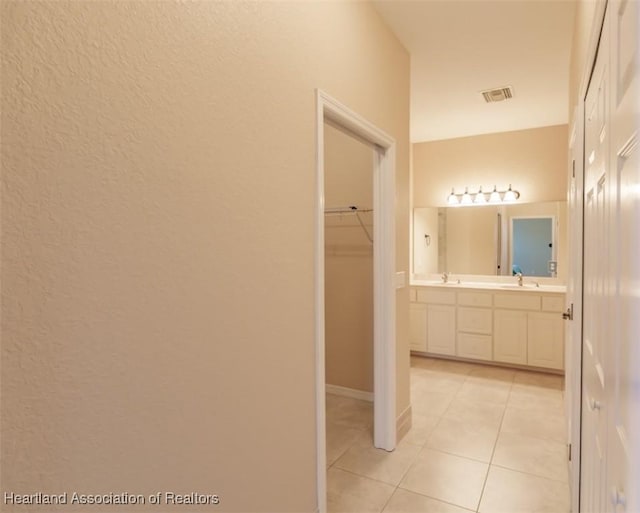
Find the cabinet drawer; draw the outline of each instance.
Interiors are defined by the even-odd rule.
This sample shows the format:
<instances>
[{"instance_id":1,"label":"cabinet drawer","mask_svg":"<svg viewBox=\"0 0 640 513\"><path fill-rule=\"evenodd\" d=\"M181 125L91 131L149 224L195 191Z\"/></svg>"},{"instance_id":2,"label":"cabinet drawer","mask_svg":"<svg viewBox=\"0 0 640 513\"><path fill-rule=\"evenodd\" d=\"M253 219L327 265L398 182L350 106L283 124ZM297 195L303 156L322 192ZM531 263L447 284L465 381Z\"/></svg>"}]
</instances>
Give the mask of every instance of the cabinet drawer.
<instances>
[{"instance_id":1,"label":"cabinet drawer","mask_svg":"<svg viewBox=\"0 0 640 513\"><path fill-rule=\"evenodd\" d=\"M442 290L431 288L426 288L422 289L417 289L417 301L425 303L448 304L452 305L456 303L455 291L447 290Z\"/></svg>"},{"instance_id":2,"label":"cabinet drawer","mask_svg":"<svg viewBox=\"0 0 640 513\"><path fill-rule=\"evenodd\" d=\"M492 314L490 309L472 308L458 307L458 330L466 332L486 334L492 334Z\"/></svg>"},{"instance_id":3,"label":"cabinet drawer","mask_svg":"<svg viewBox=\"0 0 640 513\"><path fill-rule=\"evenodd\" d=\"M458 293L458 304L464 306L492 307L492 296L490 293L486 293L470 292L463 291Z\"/></svg>"},{"instance_id":4,"label":"cabinet drawer","mask_svg":"<svg viewBox=\"0 0 640 513\"><path fill-rule=\"evenodd\" d=\"M564 302L565 304L564 296L542 296L542 310L552 312L562 312L564 309Z\"/></svg>"},{"instance_id":5,"label":"cabinet drawer","mask_svg":"<svg viewBox=\"0 0 640 513\"><path fill-rule=\"evenodd\" d=\"M457 355L461 357L485 360L492 360L492 337L489 335L483 335L463 333L458 333Z\"/></svg>"},{"instance_id":6,"label":"cabinet drawer","mask_svg":"<svg viewBox=\"0 0 640 513\"><path fill-rule=\"evenodd\" d=\"M510 309L539 311L541 307L541 297L537 295L526 294L521 292L515 292L510 294L500 293L494 295L494 307L499 308Z\"/></svg>"}]
</instances>

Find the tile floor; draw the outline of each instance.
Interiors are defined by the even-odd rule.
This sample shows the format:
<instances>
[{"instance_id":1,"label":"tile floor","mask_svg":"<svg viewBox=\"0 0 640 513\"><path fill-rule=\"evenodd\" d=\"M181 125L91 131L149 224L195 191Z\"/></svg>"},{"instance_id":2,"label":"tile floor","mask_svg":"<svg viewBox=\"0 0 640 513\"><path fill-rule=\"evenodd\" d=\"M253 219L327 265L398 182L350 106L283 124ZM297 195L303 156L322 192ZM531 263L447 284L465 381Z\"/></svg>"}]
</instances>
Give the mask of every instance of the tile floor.
<instances>
[{"instance_id":1,"label":"tile floor","mask_svg":"<svg viewBox=\"0 0 640 513\"><path fill-rule=\"evenodd\" d=\"M327 394L327 448L328 512L441 513L567 513L569 509L569 493L563 405L563 377L466 363L418 357L412 357L411 388L413 415L413 428L392 453L372 448L372 403Z\"/></svg>"}]
</instances>

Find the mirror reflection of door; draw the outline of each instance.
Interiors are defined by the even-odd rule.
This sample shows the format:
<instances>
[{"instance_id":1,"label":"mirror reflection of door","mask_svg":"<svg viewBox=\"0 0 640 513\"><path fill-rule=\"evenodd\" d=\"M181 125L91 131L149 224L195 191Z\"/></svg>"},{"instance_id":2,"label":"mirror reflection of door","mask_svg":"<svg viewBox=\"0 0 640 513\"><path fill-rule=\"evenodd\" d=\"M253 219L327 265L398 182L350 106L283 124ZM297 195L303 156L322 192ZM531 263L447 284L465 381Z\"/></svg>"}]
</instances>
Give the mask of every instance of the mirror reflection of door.
<instances>
[{"instance_id":1,"label":"mirror reflection of door","mask_svg":"<svg viewBox=\"0 0 640 513\"><path fill-rule=\"evenodd\" d=\"M512 220L512 271L514 275L519 272L526 276L548 277L553 275L549 269L549 262L554 261L554 235L553 231L554 221L553 217L525 218L514 218Z\"/></svg>"}]
</instances>

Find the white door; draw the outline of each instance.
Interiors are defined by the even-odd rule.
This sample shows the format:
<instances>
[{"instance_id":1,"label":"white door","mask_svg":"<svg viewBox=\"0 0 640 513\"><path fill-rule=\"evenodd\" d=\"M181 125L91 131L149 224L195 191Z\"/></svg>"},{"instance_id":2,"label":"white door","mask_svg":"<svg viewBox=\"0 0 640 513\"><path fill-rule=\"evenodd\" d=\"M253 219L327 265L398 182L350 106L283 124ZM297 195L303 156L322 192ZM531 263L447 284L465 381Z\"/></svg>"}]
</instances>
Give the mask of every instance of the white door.
<instances>
[{"instance_id":1,"label":"white door","mask_svg":"<svg viewBox=\"0 0 640 513\"><path fill-rule=\"evenodd\" d=\"M610 197L610 297L608 313L612 323L609 338L613 343L609 346L607 374L611 376L607 391L607 416L608 426L607 449L607 513L640 512L638 497L638 456L632 457L632 446L638 443L638 432L631 427L633 389L638 390L638 368L633 368L633 347L637 345L640 332L638 286L640 276L638 243L640 211L639 205L640 187L639 165L637 152L638 78L637 58L638 36L638 1L610 1L611 61L611 88L610 101L611 147L609 163L611 188ZM629 467L635 465L635 470Z\"/></svg>"},{"instance_id":2,"label":"white door","mask_svg":"<svg viewBox=\"0 0 640 513\"><path fill-rule=\"evenodd\" d=\"M584 302L582 420L582 458L581 511L592 513L605 512L605 494L606 406L605 395L610 384L605 380L605 371L610 325L606 310L607 282L609 251L607 232L608 194L610 190L608 162L610 134L608 100L609 86L609 42L608 19L606 15L595 65L585 101L585 174L584 249Z\"/></svg>"},{"instance_id":3,"label":"white door","mask_svg":"<svg viewBox=\"0 0 640 513\"><path fill-rule=\"evenodd\" d=\"M638 316L639 251L640 187L637 152L638 79L637 75L638 5L634 0L616 0L608 3L595 65L585 101L584 315L581 510L586 513L634 513L640 511L638 496L638 430L633 425L633 415L638 409L638 335L640 331Z\"/></svg>"}]
</instances>

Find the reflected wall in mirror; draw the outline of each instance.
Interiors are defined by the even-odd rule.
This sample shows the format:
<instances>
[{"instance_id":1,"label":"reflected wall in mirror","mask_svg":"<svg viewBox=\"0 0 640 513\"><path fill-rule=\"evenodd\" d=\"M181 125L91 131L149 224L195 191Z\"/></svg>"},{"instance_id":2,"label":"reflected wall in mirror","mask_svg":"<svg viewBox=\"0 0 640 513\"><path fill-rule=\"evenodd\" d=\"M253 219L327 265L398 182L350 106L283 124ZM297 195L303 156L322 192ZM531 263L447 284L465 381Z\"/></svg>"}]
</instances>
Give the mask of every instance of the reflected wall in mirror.
<instances>
[{"instance_id":1,"label":"reflected wall in mirror","mask_svg":"<svg viewBox=\"0 0 640 513\"><path fill-rule=\"evenodd\" d=\"M414 209L413 224L414 232L413 271L417 276L448 272L456 274L491 275L511 275L520 270L526 276L556 277L562 278L564 273L566 202L549 202L473 207L423 207Z\"/></svg>"}]
</instances>

